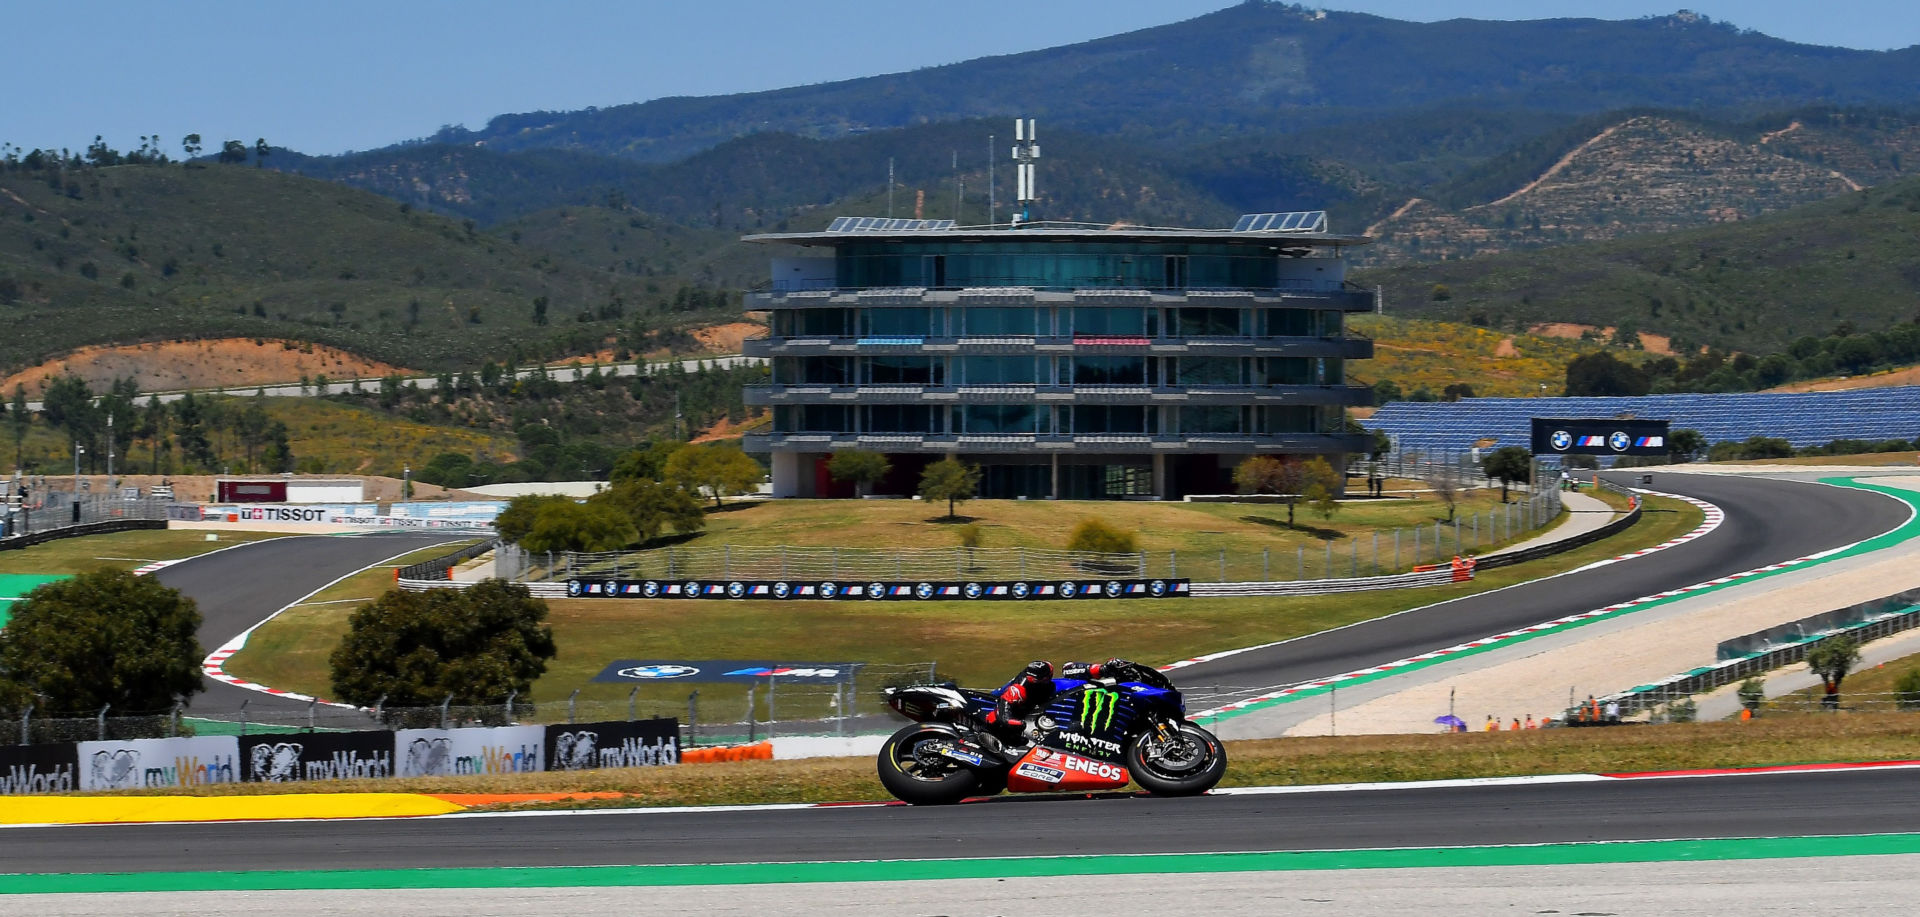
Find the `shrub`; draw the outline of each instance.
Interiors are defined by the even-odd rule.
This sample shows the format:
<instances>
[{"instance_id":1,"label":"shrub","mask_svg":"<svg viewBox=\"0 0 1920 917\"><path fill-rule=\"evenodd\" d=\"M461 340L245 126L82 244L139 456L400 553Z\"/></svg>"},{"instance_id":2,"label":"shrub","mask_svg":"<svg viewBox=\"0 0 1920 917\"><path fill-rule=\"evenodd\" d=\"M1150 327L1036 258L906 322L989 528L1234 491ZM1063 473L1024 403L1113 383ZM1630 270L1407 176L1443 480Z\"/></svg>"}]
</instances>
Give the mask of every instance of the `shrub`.
<instances>
[{"instance_id":1,"label":"shrub","mask_svg":"<svg viewBox=\"0 0 1920 917\"><path fill-rule=\"evenodd\" d=\"M1764 701L1765 696L1764 687L1764 679L1759 676L1752 676L1742 682L1737 690L1740 703L1748 710L1756 710Z\"/></svg>"},{"instance_id":2,"label":"shrub","mask_svg":"<svg viewBox=\"0 0 1920 917\"><path fill-rule=\"evenodd\" d=\"M1895 683L1896 705L1903 710L1920 710L1920 669L1913 669L1902 675Z\"/></svg>"},{"instance_id":3,"label":"shrub","mask_svg":"<svg viewBox=\"0 0 1920 917\"><path fill-rule=\"evenodd\" d=\"M980 547L984 540L984 529L977 523L968 523L955 529L954 533L960 546L969 549L974 549Z\"/></svg>"},{"instance_id":4,"label":"shrub","mask_svg":"<svg viewBox=\"0 0 1920 917\"><path fill-rule=\"evenodd\" d=\"M1072 533L1067 548L1072 551L1112 554L1138 553L1137 537L1133 533L1123 531L1098 518L1090 518L1077 525Z\"/></svg>"}]
</instances>

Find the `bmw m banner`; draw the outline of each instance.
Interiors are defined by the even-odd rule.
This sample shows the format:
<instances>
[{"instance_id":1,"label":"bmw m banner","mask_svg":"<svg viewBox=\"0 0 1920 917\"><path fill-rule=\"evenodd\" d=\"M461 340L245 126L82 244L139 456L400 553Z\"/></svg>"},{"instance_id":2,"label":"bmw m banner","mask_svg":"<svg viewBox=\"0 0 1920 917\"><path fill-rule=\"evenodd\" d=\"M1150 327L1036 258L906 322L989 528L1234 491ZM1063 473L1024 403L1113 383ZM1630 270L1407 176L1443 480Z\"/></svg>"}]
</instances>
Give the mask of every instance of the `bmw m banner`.
<instances>
[{"instance_id":1,"label":"bmw m banner","mask_svg":"<svg viewBox=\"0 0 1920 917\"><path fill-rule=\"evenodd\" d=\"M1569 454L1602 455L1667 456L1671 451L1669 444L1669 420L1585 418L1532 418L1531 451L1536 455L1564 455Z\"/></svg>"},{"instance_id":2,"label":"bmw m banner","mask_svg":"<svg viewBox=\"0 0 1920 917\"><path fill-rule=\"evenodd\" d=\"M811 582L744 580L629 580L569 579L567 585L569 597L584 598L835 600L1005 600L1009 601L1170 598L1190 596L1189 579L1092 579L1088 580Z\"/></svg>"}]
</instances>

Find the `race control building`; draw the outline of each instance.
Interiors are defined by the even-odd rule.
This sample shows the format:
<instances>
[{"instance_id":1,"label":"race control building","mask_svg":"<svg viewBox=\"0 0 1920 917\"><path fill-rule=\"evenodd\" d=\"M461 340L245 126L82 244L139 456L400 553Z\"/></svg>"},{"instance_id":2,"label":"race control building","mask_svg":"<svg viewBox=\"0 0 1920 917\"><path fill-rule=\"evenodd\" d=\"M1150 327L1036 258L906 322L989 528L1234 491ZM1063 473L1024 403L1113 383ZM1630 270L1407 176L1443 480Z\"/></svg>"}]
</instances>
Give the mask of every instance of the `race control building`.
<instances>
[{"instance_id":1,"label":"race control building","mask_svg":"<svg viewBox=\"0 0 1920 917\"><path fill-rule=\"evenodd\" d=\"M748 296L748 308L769 313L768 336L746 342L746 354L770 358L771 382L747 390L747 405L772 407L771 427L746 437L746 450L770 455L775 497L848 496L853 488L831 479L826 466L834 451L857 448L885 453L893 469L876 494L912 494L925 464L952 454L981 468L981 498L1156 499L1233 492L1232 469L1250 454L1342 457L1366 449L1368 436L1344 432L1345 407L1370 403L1370 389L1346 381L1345 362L1372 356L1372 341L1347 330L1346 314L1375 310L1376 294L1346 283L1344 250L1371 240L1329 233L1322 211L1244 216L1229 230L1033 222L1013 226L957 227L951 221L839 218L824 231L751 235L747 241L785 246L792 256L774 257L771 285Z\"/></svg>"}]
</instances>

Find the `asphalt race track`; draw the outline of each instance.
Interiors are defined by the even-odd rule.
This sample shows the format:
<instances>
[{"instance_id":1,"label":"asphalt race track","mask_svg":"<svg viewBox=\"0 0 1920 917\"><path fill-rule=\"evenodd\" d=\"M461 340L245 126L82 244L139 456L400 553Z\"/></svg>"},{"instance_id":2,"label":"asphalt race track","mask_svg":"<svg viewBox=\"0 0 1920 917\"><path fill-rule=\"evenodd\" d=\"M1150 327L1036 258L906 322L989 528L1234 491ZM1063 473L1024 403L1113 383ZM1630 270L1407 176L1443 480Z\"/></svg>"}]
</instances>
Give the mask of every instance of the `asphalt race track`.
<instances>
[{"instance_id":1,"label":"asphalt race track","mask_svg":"<svg viewBox=\"0 0 1920 917\"><path fill-rule=\"evenodd\" d=\"M1912 793L1914 770L1884 769L1592 782L1157 799L1141 798L1008 797L951 807L886 806L630 813L561 813L532 817L456 817L292 823L252 822L34 828L31 843L8 844L7 872L242 870L657 864L1303 850L1911 832L1920 829L1920 801ZM0 830L0 839L27 841L24 836Z\"/></svg>"},{"instance_id":2,"label":"asphalt race track","mask_svg":"<svg viewBox=\"0 0 1920 917\"><path fill-rule=\"evenodd\" d=\"M1884 533L1907 521L1907 505L1876 493L1817 484L1721 475L1663 473L1658 474L1652 489L1691 496L1721 506L1726 518L1717 531L1691 542L1621 564L1516 586L1182 668L1173 677L1184 686L1222 685L1259 689L1292 685L1413 656L1483 637L1845 545Z\"/></svg>"},{"instance_id":3,"label":"asphalt race track","mask_svg":"<svg viewBox=\"0 0 1920 917\"><path fill-rule=\"evenodd\" d=\"M245 544L172 564L153 575L161 582L194 599L204 619L197 637L208 652L260 623L266 617L343 576L392 557L435 545L472 538L435 531L345 536L289 536ZM205 711L233 712L247 701L250 712L307 707L305 702L282 698L203 678L206 690L194 698L191 705Z\"/></svg>"}]
</instances>

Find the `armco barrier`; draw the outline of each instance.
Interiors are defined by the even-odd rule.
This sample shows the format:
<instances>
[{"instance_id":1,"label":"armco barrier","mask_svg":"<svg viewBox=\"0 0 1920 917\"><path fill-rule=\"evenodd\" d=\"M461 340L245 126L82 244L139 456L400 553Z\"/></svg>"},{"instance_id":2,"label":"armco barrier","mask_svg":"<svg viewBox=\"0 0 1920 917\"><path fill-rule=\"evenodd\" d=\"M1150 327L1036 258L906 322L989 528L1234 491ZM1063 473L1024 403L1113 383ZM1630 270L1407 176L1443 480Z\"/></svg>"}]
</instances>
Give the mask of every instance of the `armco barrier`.
<instances>
[{"instance_id":1,"label":"armco barrier","mask_svg":"<svg viewBox=\"0 0 1920 917\"><path fill-rule=\"evenodd\" d=\"M191 787L217 783L272 782L402 776L446 776L669 765L681 762L679 722L671 717L646 720L574 724L226 735L89 741L38 745L0 746L0 794Z\"/></svg>"},{"instance_id":2,"label":"armco barrier","mask_svg":"<svg viewBox=\"0 0 1920 917\"><path fill-rule=\"evenodd\" d=\"M1597 542L1627 529L1640 520L1642 512L1641 502L1636 498L1632 507L1627 514L1596 529L1561 540L1519 550L1476 558L1477 565L1482 568L1496 568L1543 558L1568 551Z\"/></svg>"},{"instance_id":3,"label":"armco barrier","mask_svg":"<svg viewBox=\"0 0 1920 917\"><path fill-rule=\"evenodd\" d=\"M1675 675L1657 682L1638 686L1600 698L1600 703L1615 702L1623 714L1649 709L1675 699L1705 692L1804 661L1812 650L1827 640L1846 637L1861 643L1920 627L1920 588L1901 592L1869 602L1817 615L1808 620L1826 619L1865 611L1871 614L1871 618L1820 634L1792 638L1782 643ZM1748 638L1737 638L1722 644L1735 643Z\"/></svg>"},{"instance_id":4,"label":"armco barrier","mask_svg":"<svg viewBox=\"0 0 1920 917\"><path fill-rule=\"evenodd\" d=\"M495 550L501 542L496 538L476 543L439 557L401 568L397 572L397 577L402 580L429 580L450 578L452 569L460 563Z\"/></svg>"},{"instance_id":5,"label":"armco barrier","mask_svg":"<svg viewBox=\"0 0 1920 917\"><path fill-rule=\"evenodd\" d=\"M1472 565L1449 565L1433 569L1389 576L1261 583L1193 583L1190 593L1195 597L1250 596L1294 596L1440 585L1471 579Z\"/></svg>"},{"instance_id":6,"label":"armco barrier","mask_svg":"<svg viewBox=\"0 0 1920 917\"><path fill-rule=\"evenodd\" d=\"M168 522L164 519L121 519L75 525L62 528L40 531L16 537L0 539L0 550L24 548L58 539L136 530L165 530Z\"/></svg>"},{"instance_id":7,"label":"armco barrier","mask_svg":"<svg viewBox=\"0 0 1920 917\"><path fill-rule=\"evenodd\" d=\"M442 579L413 579L401 578L396 581L396 586L403 591L463 590L472 586L473 582ZM537 598L568 598L566 582L554 581L552 582L526 582L516 584L526 587L530 595Z\"/></svg>"}]
</instances>

